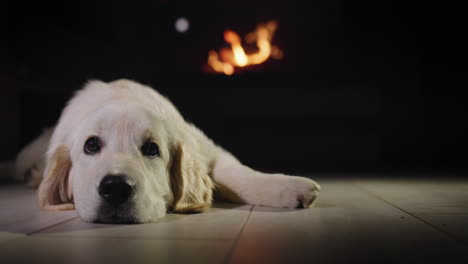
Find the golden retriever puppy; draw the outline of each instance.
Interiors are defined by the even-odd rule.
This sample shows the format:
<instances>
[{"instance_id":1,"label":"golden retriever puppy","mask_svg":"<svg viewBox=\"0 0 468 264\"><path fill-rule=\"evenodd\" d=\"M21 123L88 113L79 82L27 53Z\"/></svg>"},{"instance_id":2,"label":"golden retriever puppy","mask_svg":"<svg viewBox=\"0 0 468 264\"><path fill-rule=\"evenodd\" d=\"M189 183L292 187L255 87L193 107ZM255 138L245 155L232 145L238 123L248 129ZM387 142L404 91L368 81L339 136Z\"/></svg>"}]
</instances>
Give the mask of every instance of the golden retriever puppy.
<instances>
[{"instance_id":1,"label":"golden retriever puppy","mask_svg":"<svg viewBox=\"0 0 468 264\"><path fill-rule=\"evenodd\" d=\"M196 127L185 121L170 101L151 88L129 80L118 80L111 82L91 81L71 99L65 108L55 128L45 132L18 155L16 169L18 177L28 177L30 185L39 185L38 195L40 207L47 210L64 210L75 209L81 218L90 222L117 223L143 223L157 220L169 212L183 213L188 212L201 212L212 204L213 194L215 190L224 198L233 202L279 207L309 207L317 199L320 188L316 182L306 178L276 174L261 173L243 165L232 155L215 144Z\"/></svg>"}]
</instances>

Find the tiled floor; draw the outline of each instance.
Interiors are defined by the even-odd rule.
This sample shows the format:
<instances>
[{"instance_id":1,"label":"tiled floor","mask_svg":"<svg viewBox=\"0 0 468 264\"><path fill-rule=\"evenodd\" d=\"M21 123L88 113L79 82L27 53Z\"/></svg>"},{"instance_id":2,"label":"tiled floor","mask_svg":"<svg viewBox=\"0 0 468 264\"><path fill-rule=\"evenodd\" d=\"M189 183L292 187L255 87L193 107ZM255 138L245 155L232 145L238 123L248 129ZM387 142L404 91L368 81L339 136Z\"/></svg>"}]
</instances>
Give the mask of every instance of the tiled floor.
<instances>
[{"instance_id":1,"label":"tiled floor","mask_svg":"<svg viewBox=\"0 0 468 264\"><path fill-rule=\"evenodd\" d=\"M0 186L0 263L174 263L383 263L468 263L468 180L407 178L344 178L315 177L323 187L322 194L314 209L296 210L219 203L207 213L186 215L170 215L156 223L137 225L107 225L86 223L79 219L74 212L43 212L38 210L35 192L22 186L14 185Z\"/></svg>"}]
</instances>

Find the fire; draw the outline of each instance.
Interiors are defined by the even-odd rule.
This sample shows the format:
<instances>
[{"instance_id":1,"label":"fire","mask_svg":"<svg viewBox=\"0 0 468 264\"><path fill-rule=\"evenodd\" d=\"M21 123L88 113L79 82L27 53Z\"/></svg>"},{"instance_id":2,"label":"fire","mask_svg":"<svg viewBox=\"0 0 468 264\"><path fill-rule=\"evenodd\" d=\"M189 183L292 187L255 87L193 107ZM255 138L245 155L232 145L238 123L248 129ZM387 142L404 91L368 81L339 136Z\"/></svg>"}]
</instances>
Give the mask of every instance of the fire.
<instances>
[{"instance_id":1,"label":"fire","mask_svg":"<svg viewBox=\"0 0 468 264\"><path fill-rule=\"evenodd\" d=\"M230 44L230 48L222 48L219 53L213 50L209 51L208 58L208 63L214 71L230 75L234 74L235 70L235 67L244 67L246 66L260 64L264 62L270 57L277 59L281 59L283 55L282 51L275 46L271 44L272 39L277 28L277 24L276 21L268 21L270 22L259 24L255 30L245 36L245 42L252 47L255 42L256 51L251 53L247 53L244 48L240 36L235 32L231 30L226 30L224 33L224 38L226 42Z\"/></svg>"}]
</instances>

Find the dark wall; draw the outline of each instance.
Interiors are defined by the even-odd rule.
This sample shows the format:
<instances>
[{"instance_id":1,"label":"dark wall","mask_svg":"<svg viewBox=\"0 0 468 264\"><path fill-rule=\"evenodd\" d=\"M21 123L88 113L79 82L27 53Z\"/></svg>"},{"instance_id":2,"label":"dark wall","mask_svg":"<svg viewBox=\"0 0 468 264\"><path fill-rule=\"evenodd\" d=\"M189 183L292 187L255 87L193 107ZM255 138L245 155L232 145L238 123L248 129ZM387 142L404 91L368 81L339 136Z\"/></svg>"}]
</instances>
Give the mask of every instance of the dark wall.
<instances>
[{"instance_id":1,"label":"dark wall","mask_svg":"<svg viewBox=\"0 0 468 264\"><path fill-rule=\"evenodd\" d=\"M109 81L118 78L129 78L151 85L170 98L187 118L204 130L207 134L248 164L257 168L295 172L306 171L375 171L422 170L466 171L465 102L457 76L462 73L457 63L462 44L461 8L413 2L373 1L182 1L163 1L80 1L24 3L17 1L8 4L6 10L4 42L0 54L9 58L2 61L2 111L0 115L2 124L9 124L8 129L0 129L2 138L10 138L1 153L1 159L12 159L15 152L39 133L43 127L54 123L67 99L87 80L93 78ZM256 23L276 19L280 25L273 42L285 52L284 60L271 61L234 76L213 75L202 71L208 51L223 46L222 32L229 27L244 34L252 30ZM179 16L187 17L192 25L186 34L176 33L173 24Z\"/></svg>"},{"instance_id":2,"label":"dark wall","mask_svg":"<svg viewBox=\"0 0 468 264\"><path fill-rule=\"evenodd\" d=\"M0 155L0 161L7 159L11 159L16 153L18 147L19 135L19 93L13 76L14 68L13 49L13 42L7 33L10 28L8 17L8 9L0 9L0 32L2 33L0 39L0 120L0 136L2 139Z\"/></svg>"}]
</instances>

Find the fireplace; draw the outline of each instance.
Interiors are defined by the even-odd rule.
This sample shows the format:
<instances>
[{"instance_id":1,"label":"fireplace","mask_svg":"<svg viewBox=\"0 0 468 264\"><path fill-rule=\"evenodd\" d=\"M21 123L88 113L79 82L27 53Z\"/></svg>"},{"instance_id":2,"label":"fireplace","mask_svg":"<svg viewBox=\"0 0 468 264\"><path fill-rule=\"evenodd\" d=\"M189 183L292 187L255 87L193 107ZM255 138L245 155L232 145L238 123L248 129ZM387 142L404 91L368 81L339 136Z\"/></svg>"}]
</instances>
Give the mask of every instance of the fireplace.
<instances>
[{"instance_id":1,"label":"fireplace","mask_svg":"<svg viewBox=\"0 0 468 264\"><path fill-rule=\"evenodd\" d=\"M7 54L5 71L12 86L11 98L17 98L14 104L19 121L13 125L18 133L18 140L2 158L13 159L12 154L39 133L43 127L53 125L66 101L86 80L95 78L107 81L119 78L128 78L149 84L170 98L186 117L204 130L207 134L251 166L266 170L286 170L291 173L305 171L357 171L432 168L466 168L458 149L459 142L466 142L463 131L454 122L463 114L457 110L464 103L454 94L439 98L434 90L442 81L443 70L436 75L426 72L422 64L426 50L437 51L443 43L426 42L417 27L419 19L416 6L399 7L370 1L347 3L340 1L190 1L142 1L137 3L121 1L84 1L64 3L33 3L28 9L12 4L8 8L6 41L1 54ZM246 57L260 51L259 36L247 39L262 26L274 28L268 38L272 57L246 67L242 61L232 61L235 43L239 43ZM228 63L232 70L217 72L210 64L210 53L219 62ZM440 127L451 127L448 131Z\"/></svg>"}]
</instances>

